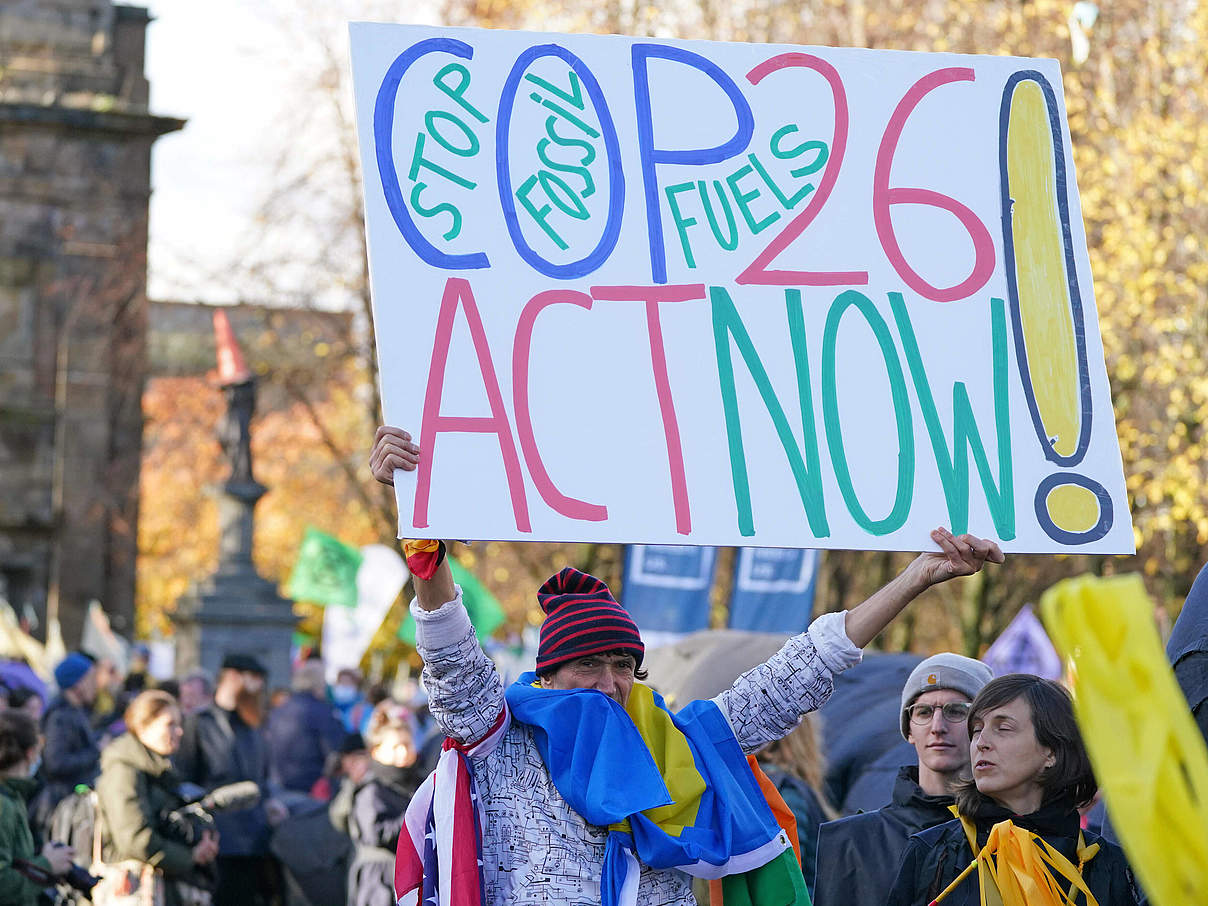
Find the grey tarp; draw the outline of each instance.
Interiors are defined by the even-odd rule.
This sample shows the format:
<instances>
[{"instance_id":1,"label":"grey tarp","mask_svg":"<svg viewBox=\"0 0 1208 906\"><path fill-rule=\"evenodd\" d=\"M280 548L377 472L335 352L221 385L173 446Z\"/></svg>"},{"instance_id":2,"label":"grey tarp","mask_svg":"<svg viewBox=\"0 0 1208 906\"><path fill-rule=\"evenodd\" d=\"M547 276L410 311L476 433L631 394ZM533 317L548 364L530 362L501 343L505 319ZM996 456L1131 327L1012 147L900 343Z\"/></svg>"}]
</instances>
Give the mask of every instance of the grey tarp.
<instances>
[{"instance_id":1,"label":"grey tarp","mask_svg":"<svg viewBox=\"0 0 1208 906\"><path fill-rule=\"evenodd\" d=\"M879 808L889 802L899 766L915 763L915 752L900 736L898 712L902 685L920 658L907 654L880 654L869 651L861 664L837 676L834 694L821 710L825 751L828 763L826 779L828 799L845 813ZM686 636L678 642L650 650L644 660L653 686L660 691L673 711L692 700L712 698L727 688L739 674L769 658L783 643L787 636L734 630L707 630Z\"/></svg>"}]
</instances>

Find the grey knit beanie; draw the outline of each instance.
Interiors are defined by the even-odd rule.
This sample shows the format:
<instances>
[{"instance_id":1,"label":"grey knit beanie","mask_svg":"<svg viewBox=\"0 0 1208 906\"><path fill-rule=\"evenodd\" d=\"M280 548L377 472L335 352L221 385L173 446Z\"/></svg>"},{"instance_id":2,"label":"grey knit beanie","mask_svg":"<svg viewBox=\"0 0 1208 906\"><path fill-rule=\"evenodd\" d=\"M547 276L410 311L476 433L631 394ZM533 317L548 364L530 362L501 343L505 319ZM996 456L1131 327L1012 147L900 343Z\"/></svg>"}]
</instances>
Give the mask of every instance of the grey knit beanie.
<instances>
[{"instance_id":1,"label":"grey knit beanie","mask_svg":"<svg viewBox=\"0 0 1208 906\"><path fill-rule=\"evenodd\" d=\"M984 662L949 652L943 652L925 659L911 673L902 690L900 717L902 738L908 739L908 718L906 710L922 693L940 689L949 689L964 693L971 701L994 676L991 670Z\"/></svg>"}]
</instances>

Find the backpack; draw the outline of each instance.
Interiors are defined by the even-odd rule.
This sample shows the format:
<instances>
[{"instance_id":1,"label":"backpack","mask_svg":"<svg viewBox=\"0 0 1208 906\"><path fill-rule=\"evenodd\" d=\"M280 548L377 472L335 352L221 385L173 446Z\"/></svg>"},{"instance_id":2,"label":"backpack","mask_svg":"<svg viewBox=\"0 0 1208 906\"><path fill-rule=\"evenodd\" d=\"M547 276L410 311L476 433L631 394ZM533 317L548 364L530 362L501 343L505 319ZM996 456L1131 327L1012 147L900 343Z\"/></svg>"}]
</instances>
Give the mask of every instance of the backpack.
<instances>
[{"instance_id":1,"label":"backpack","mask_svg":"<svg viewBox=\"0 0 1208 906\"><path fill-rule=\"evenodd\" d=\"M49 822L47 835L48 839L72 846L77 854L91 852L97 809L97 796L94 790L85 785L81 784L69 795L60 801L52 810Z\"/></svg>"},{"instance_id":2,"label":"backpack","mask_svg":"<svg viewBox=\"0 0 1208 906\"><path fill-rule=\"evenodd\" d=\"M97 793L86 785L80 783L73 792L61 800L52 810L47 827L47 839L72 846L76 854L76 862L87 867L87 859L93 848L93 838L97 817ZM56 902L62 906L86 906L90 901L88 897L77 891L61 887L59 898Z\"/></svg>"}]
</instances>

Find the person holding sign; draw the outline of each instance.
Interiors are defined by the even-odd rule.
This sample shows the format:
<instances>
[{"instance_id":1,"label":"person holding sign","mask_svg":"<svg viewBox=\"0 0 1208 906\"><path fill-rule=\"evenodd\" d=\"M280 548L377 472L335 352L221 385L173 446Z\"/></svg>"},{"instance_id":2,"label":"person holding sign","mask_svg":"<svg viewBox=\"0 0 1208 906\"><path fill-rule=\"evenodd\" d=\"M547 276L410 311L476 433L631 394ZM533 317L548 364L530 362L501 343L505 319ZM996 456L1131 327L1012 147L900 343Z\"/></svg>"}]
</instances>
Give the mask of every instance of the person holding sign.
<instances>
[{"instance_id":1,"label":"person holding sign","mask_svg":"<svg viewBox=\"0 0 1208 906\"><path fill-rule=\"evenodd\" d=\"M399 902L510 903L694 904L688 875L723 880L723 888L780 886L784 903L808 903L799 866L745 756L792 731L804 714L819 707L831 693L833 675L860 661L862 649L925 588L1005 560L996 543L938 528L930 535L941 550L919 555L900 575L850 612L824 614L765 663L749 671L713 701L691 703L673 716L643 680L644 646L635 624L601 581L567 566L537 591L544 613L536 669L505 690L495 668L479 646L444 554L443 542L408 542L406 548L417 591L412 608L432 713L449 739L438 767L411 803L400 839L395 879ZM394 471L416 469L421 452L405 430L380 427L370 464L376 479L392 485Z\"/></svg>"}]
</instances>

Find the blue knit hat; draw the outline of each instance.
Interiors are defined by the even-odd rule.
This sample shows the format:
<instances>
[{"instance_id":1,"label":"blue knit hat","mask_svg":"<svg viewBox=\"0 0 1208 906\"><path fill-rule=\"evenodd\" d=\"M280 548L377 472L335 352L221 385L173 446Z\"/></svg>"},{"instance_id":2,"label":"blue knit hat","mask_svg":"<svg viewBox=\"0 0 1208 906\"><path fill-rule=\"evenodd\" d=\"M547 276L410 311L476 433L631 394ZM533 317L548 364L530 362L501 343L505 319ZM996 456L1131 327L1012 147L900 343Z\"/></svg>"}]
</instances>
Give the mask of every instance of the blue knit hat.
<instances>
[{"instance_id":1,"label":"blue knit hat","mask_svg":"<svg viewBox=\"0 0 1208 906\"><path fill-rule=\"evenodd\" d=\"M73 687L83 678L94 665L93 660L80 652L71 652L54 669L55 681L61 692Z\"/></svg>"}]
</instances>

